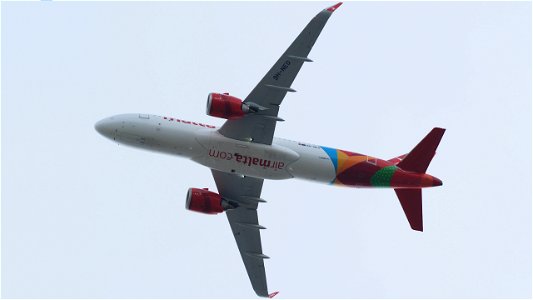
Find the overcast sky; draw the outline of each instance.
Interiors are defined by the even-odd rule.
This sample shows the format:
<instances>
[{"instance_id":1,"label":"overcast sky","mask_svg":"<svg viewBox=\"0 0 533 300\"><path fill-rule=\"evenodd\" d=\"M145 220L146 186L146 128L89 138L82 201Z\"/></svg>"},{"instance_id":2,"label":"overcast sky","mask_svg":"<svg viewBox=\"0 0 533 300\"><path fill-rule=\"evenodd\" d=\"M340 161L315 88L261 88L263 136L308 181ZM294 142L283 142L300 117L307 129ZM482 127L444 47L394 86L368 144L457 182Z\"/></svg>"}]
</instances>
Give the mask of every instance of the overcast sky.
<instances>
[{"instance_id":1,"label":"overcast sky","mask_svg":"<svg viewBox=\"0 0 533 300\"><path fill-rule=\"evenodd\" d=\"M2 297L15 298L255 298L225 215L209 216L184 210L185 197L188 187L216 187L208 169L185 159L118 146L94 131L94 122L118 113L140 112L171 116L220 126L224 120L205 116L205 103L208 92L228 92L243 99L316 13L335 2L128 3L2 2L2 115ZM287 96L281 107L277 136L363 153L387 159L407 152L435 125L448 129L428 172L443 180L444 186L424 190L424 233L411 231L393 190L341 188L297 180L265 181L262 196L270 202L259 205L259 223L269 228L262 233L269 289L282 298L500 298L531 297L531 181L531 2L470 2L347 2L333 14L309 56L315 61L304 66L292 87L299 92Z\"/></svg>"}]
</instances>

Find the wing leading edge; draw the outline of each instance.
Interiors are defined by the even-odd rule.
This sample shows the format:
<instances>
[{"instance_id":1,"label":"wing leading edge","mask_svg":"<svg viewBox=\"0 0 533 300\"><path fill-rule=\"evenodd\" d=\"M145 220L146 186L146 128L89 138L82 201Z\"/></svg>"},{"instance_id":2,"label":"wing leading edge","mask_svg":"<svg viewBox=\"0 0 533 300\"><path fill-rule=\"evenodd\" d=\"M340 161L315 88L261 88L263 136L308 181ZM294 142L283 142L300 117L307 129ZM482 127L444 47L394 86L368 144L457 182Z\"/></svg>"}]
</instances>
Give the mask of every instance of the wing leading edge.
<instances>
[{"instance_id":1,"label":"wing leading edge","mask_svg":"<svg viewBox=\"0 0 533 300\"><path fill-rule=\"evenodd\" d=\"M332 13L343 3L342 2L323 10L315 16L298 36L246 98L243 103L252 104L256 104L260 107L264 108L253 114L249 114L238 120L227 120L218 132L227 137L243 141L249 141L264 144L270 144L272 143L276 122L282 120L278 118L279 106L288 92L296 92L291 86L302 66L304 62L310 62L308 55Z\"/></svg>"}]
</instances>

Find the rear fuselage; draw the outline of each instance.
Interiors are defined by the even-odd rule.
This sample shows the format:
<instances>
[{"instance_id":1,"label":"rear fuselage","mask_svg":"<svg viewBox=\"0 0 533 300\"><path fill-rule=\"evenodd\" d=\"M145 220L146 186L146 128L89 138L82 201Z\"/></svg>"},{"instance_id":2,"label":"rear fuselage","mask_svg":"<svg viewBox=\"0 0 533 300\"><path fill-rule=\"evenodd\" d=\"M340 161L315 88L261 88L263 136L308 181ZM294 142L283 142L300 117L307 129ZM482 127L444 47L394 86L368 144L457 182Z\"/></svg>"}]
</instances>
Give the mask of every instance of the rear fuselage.
<instances>
[{"instance_id":1,"label":"rear fuselage","mask_svg":"<svg viewBox=\"0 0 533 300\"><path fill-rule=\"evenodd\" d=\"M96 124L97 131L118 143L153 151L186 157L207 167L225 172L266 179L278 179L300 178L330 184L335 184L356 187L375 187L416 188L436 186L442 184L440 180L430 175L407 172L397 167L395 163L352 152L278 138L274 138L272 145L267 145L236 140L225 137L218 132L215 126L168 117L143 114L123 114L104 119Z\"/></svg>"}]
</instances>

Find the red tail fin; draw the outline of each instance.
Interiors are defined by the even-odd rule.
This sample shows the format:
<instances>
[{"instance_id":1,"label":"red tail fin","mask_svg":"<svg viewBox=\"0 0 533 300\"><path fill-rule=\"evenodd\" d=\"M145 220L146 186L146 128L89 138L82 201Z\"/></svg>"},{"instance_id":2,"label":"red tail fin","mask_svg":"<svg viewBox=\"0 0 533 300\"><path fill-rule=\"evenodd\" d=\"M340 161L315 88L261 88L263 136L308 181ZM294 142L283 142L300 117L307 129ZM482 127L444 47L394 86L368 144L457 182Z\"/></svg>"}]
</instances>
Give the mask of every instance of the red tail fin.
<instances>
[{"instance_id":1,"label":"red tail fin","mask_svg":"<svg viewBox=\"0 0 533 300\"><path fill-rule=\"evenodd\" d=\"M400 168L404 170L419 173L425 173L435 153L436 149L439 144L442 137L446 129L440 128L433 128L431 132L404 158L396 165Z\"/></svg>"},{"instance_id":2,"label":"red tail fin","mask_svg":"<svg viewBox=\"0 0 533 300\"><path fill-rule=\"evenodd\" d=\"M398 197L405 214L409 222L412 229L419 231L423 231L422 205L422 198L421 189L394 189Z\"/></svg>"}]
</instances>

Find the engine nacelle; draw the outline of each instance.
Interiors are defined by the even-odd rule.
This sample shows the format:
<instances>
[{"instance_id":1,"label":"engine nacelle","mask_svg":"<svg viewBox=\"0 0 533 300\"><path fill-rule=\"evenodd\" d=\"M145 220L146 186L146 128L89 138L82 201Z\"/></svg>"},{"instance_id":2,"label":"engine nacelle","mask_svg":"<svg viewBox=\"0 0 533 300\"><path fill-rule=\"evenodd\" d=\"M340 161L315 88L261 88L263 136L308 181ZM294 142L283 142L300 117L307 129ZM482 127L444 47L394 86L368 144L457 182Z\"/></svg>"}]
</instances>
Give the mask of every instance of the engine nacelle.
<instances>
[{"instance_id":1,"label":"engine nacelle","mask_svg":"<svg viewBox=\"0 0 533 300\"><path fill-rule=\"evenodd\" d=\"M222 212L228 209L232 209L237 207L238 205L232 201L228 201L220 196L219 194L212 192L207 189L189 188L186 198L186 209L202 213L209 214L217 214Z\"/></svg>"},{"instance_id":2,"label":"engine nacelle","mask_svg":"<svg viewBox=\"0 0 533 300\"><path fill-rule=\"evenodd\" d=\"M249 112L249 106L243 103L241 99L231 96L228 94L210 93L208 96L206 114L212 116L227 119L237 119L242 118L245 114Z\"/></svg>"}]
</instances>

